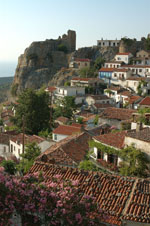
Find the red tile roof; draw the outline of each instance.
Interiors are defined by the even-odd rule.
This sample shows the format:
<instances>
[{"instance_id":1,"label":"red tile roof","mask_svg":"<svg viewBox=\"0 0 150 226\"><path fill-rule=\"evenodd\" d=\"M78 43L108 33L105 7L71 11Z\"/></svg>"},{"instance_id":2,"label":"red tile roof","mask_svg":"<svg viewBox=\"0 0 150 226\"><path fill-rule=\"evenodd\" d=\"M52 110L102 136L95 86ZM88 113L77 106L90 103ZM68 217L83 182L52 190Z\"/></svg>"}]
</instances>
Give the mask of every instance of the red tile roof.
<instances>
[{"instance_id":1,"label":"red tile roof","mask_svg":"<svg viewBox=\"0 0 150 226\"><path fill-rule=\"evenodd\" d=\"M70 135L78 133L80 133L80 128L74 127L75 126L64 125L60 125L55 129L53 131L54 135L55 134Z\"/></svg>"},{"instance_id":2,"label":"red tile roof","mask_svg":"<svg viewBox=\"0 0 150 226\"><path fill-rule=\"evenodd\" d=\"M104 104L95 103L94 106L98 109L105 108L112 107L112 105L108 103Z\"/></svg>"},{"instance_id":3,"label":"red tile roof","mask_svg":"<svg viewBox=\"0 0 150 226\"><path fill-rule=\"evenodd\" d=\"M53 92L58 88L54 87L47 87L45 90L49 92Z\"/></svg>"},{"instance_id":4,"label":"red tile roof","mask_svg":"<svg viewBox=\"0 0 150 226\"><path fill-rule=\"evenodd\" d=\"M113 71L118 72L128 72L130 70L123 68L115 68L115 70Z\"/></svg>"},{"instance_id":5,"label":"red tile roof","mask_svg":"<svg viewBox=\"0 0 150 226\"><path fill-rule=\"evenodd\" d=\"M125 68L150 68L150 65L123 65L120 67Z\"/></svg>"},{"instance_id":6,"label":"red tile roof","mask_svg":"<svg viewBox=\"0 0 150 226\"><path fill-rule=\"evenodd\" d=\"M133 104L137 101L141 99L141 97L139 96L131 96L127 98L127 100L129 104Z\"/></svg>"},{"instance_id":7,"label":"red tile roof","mask_svg":"<svg viewBox=\"0 0 150 226\"><path fill-rule=\"evenodd\" d=\"M90 172L77 169L73 168L62 167L45 163L40 162L36 162L31 168L29 173L33 173L42 171L45 176L47 176L47 182L50 182L52 177L56 175L60 175L60 180L78 180L80 189L82 189L84 194L94 196L97 203L98 203L99 207L104 214L109 216L105 218L104 217L103 221L114 225L121 225L121 218L123 214L124 208L125 208L134 187L135 179L133 178L123 177L112 175L105 174L100 172Z\"/></svg>"},{"instance_id":8,"label":"red tile roof","mask_svg":"<svg viewBox=\"0 0 150 226\"><path fill-rule=\"evenodd\" d=\"M86 155L89 148L89 144L88 143L91 138L92 137L88 134L84 132L80 133L82 134L74 135L70 136L58 142L49 148L38 157L37 160L42 161L50 162L56 163L57 164L70 166L74 166L74 164L78 164L80 161L84 160L85 156Z\"/></svg>"},{"instance_id":9,"label":"red tile roof","mask_svg":"<svg viewBox=\"0 0 150 226\"><path fill-rule=\"evenodd\" d=\"M104 144L120 149L124 147L124 142L125 136L127 132L125 131L120 131L122 132L110 133L94 137L94 139Z\"/></svg>"},{"instance_id":10,"label":"red tile roof","mask_svg":"<svg viewBox=\"0 0 150 226\"><path fill-rule=\"evenodd\" d=\"M103 72L111 72L115 71L115 68L102 68L98 71Z\"/></svg>"},{"instance_id":11,"label":"red tile roof","mask_svg":"<svg viewBox=\"0 0 150 226\"><path fill-rule=\"evenodd\" d=\"M140 179L138 179L135 184L135 188L133 192L132 191L130 201L128 204L125 210L124 217L123 215L123 220L136 221L134 222L144 223L144 225L147 225L147 223L150 223L150 180Z\"/></svg>"},{"instance_id":12,"label":"red tile roof","mask_svg":"<svg viewBox=\"0 0 150 226\"><path fill-rule=\"evenodd\" d=\"M120 94L118 95L124 96L128 96L128 97L132 96L131 92L129 91L123 91L118 93Z\"/></svg>"},{"instance_id":13,"label":"red tile roof","mask_svg":"<svg viewBox=\"0 0 150 226\"><path fill-rule=\"evenodd\" d=\"M133 81L131 80L136 81L140 81L148 79L144 77L130 77L125 80L130 80Z\"/></svg>"},{"instance_id":14,"label":"red tile roof","mask_svg":"<svg viewBox=\"0 0 150 226\"><path fill-rule=\"evenodd\" d=\"M138 104L142 105L146 105L150 106L150 97L148 96L146 97Z\"/></svg>"},{"instance_id":15,"label":"red tile roof","mask_svg":"<svg viewBox=\"0 0 150 226\"><path fill-rule=\"evenodd\" d=\"M139 140L145 141L146 142L150 142L150 128L148 127L144 127L146 128L142 128L142 129L138 131L134 130L131 130L127 132L126 136Z\"/></svg>"},{"instance_id":16,"label":"red tile roof","mask_svg":"<svg viewBox=\"0 0 150 226\"><path fill-rule=\"evenodd\" d=\"M39 136L35 135L26 135L25 133L24 138L25 145L26 144L32 142L40 143L44 141L45 139ZM16 143L17 141L20 145L20 142L22 145L23 139L23 134L21 133L19 134L18 134L12 137L11 140L12 141Z\"/></svg>"},{"instance_id":17,"label":"red tile roof","mask_svg":"<svg viewBox=\"0 0 150 226\"><path fill-rule=\"evenodd\" d=\"M64 123L64 124L68 122L69 119L65 117L61 116L59 117L54 121L58 121Z\"/></svg>"},{"instance_id":18,"label":"red tile roof","mask_svg":"<svg viewBox=\"0 0 150 226\"><path fill-rule=\"evenodd\" d=\"M130 55L132 53L129 52L125 52L127 53L118 53L115 55Z\"/></svg>"},{"instance_id":19,"label":"red tile roof","mask_svg":"<svg viewBox=\"0 0 150 226\"><path fill-rule=\"evenodd\" d=\"M99 117L113 119L123 120L127 120L131 118L132 118L132 113L136 112L136 110L129 109L119 108L112 107L110 108L106 108L99 116Z\"/></svg>"}]
</instances>

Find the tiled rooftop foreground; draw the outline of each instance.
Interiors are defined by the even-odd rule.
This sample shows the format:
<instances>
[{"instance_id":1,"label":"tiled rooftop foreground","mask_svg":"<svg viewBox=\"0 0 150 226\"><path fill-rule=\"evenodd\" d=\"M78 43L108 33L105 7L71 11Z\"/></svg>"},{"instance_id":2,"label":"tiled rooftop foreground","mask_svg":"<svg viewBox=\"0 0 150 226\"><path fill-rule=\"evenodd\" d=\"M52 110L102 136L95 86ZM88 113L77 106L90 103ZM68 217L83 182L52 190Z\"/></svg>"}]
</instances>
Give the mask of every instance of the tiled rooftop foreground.
<instances>
[{"instance_id":1,"label":"tiled rooftop foreground","mask_svg":"<svg viewBox=\"0 0 150 226\"><path fill-rule=\"evenodd\" d=\"M133 221L146 223L150 223L150 180L145 180L139 179L136 184L135 189L133 190L129 204L125 213L125 216L123 216L123 219Z\"/></svg>"},{"instance_id":2,"label":"tiled rooftop foreground","mask_svg":"<svg viewBox=\"0 0 150 226\"><path fill-rule=\"evenodd\" d=\"M129 220L130 221L143 222L147 223L150 222L150 180L146 180L138 179L127 177L123 177L114 175L110 175L99 172L90 172L77 169L73 168L63 167L58 166L44 163L40 162L36 162L30 169L30 173L38 172L39 171L43 171L44 175L48 177L47 182L56 174L62 175L60 179L65 179L78 180L80 188L84 191L85 194L94 196L101 209L105 214L110 217L107 218L103 220L111 225L121 225L121 220L125 221Z\"/></svg>"}]
</instances>

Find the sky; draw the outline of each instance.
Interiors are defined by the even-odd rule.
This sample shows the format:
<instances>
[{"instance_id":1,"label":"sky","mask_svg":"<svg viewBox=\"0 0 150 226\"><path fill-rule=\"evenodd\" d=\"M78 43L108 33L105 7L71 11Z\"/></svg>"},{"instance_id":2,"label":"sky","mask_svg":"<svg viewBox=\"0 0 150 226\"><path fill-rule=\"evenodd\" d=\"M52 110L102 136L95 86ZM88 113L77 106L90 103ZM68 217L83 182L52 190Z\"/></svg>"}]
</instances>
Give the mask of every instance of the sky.
<instances>
[{"instance_id":1,"label":"sky","mask_svg":"<svg viewBox=\"0 0 150 226\"><path fill-rule=\"evenodd\" d=\"M96 45L97 41L103 37L103 39L119 39L122 37L126 36L130 38L135 38L139 39L142 37L147 37L147 34L150 33L150 28L149 24L150 20L150 0L76 0L0 0L0 62L17 62L19 55L23 53L25 49L34 41L42 41L53 38L56 39L60 35L67 33L67 29L75 30L77 37L77 48Z\"/></svg>"}]
</instances>

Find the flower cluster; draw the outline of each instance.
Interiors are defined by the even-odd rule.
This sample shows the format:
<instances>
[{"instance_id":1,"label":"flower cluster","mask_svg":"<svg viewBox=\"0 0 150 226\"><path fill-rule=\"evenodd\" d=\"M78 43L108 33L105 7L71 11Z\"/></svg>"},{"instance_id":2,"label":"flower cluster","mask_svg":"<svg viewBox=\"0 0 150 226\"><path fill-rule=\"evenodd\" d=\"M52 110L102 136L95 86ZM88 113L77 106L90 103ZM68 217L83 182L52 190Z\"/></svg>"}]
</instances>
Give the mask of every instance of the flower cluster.
<instances>
[{"instance_id":1,"label":"flower cluster","mask_svg":"<svg viewBox=\"0 0 150 226\"><path fill-rule=\"evenodd\" d=\"M78 186L78 181L61 180L59 175L56 175L53 179L45 178L43 177L42 173L31 175L27 175L23 177L17 177L8 175L4 173L1 168L0 173L0 226L6 225L11 225L12 217L14 213L20 216L23 225L38 225L36 226L45 225L99 225L99 219L96 217L98 212L98 207L95 203L93 198L89 196L85 196Z\"/></svg>"}]
</instances>

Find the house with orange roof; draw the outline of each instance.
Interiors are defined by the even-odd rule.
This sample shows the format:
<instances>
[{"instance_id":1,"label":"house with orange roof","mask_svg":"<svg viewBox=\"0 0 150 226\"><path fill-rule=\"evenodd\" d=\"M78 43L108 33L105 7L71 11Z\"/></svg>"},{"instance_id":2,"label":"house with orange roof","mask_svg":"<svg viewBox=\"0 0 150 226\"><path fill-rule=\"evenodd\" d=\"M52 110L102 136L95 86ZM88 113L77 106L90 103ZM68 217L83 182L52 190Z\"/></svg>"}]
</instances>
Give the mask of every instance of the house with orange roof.
<instances>
[{"instance_id":1,"label":"house with orange roof","mask_svg":"<svg viewBox=\"0 0 150 226\"><path fill-rule=\"evenodd\" d=\"M129 52L124 52L126 53L117 53L115 56L115 60L118 61L122 61L126 64L129 64L130 59L134 56Z\"/></svg>"},{"instance_id":2,"label":"house with orange roof","mask_svg":"<svg viewBox=\"0 0 150 226\"><path fill-rule=\"evenodd\" d=\"M109 133L93 137L93 141L95 142L95 146L93 148L93 153L91 154L91 158L96 160L99 163L104 161L110 164L114 164L115 166L119 166L119 165L122 160L115 152L113 154L113 150L111 153L103 152L105 151L96 145L97 144L101 144L104 146L112 148L112 150L115 149L120 151L123 147L124 149L124 144L125 136L127 132L125 131L120 131L122 132L110 133Z\"/></svg>"},{"instance_id":3,"label":"house with orange roof","mask_svg":"<svg viewBox=\"0 0 150 226\"><path fill-rule=\"evenodd\" d=\"M69 136L74 135L72 134L77 134L81 133L81 128L77 126L73 125L75 126L69 125L60 125L55 129L54 129L52 133L53 141L58 142L64 139Z\"/></svg>"},{"instance_id":4,"label":"house with orange roof","mask_svg":"<svg viewBox=\"0 0 150 226\"><path fill-rule=\"evenodd\" d=\"M144 98L143 97L143 101L142 99L141 102L139 104L139 108L150 108L150 97L148 96Z\"/></svg>"},{"instance_id":5,"label":"house with orange roof","mask_svg":"<svg viewBox=\"0 0 150 226\"><path fill-rule=\"evenodd\" d=\"M87 153L88 153L89 147L89 143L88 143L92 136L85 132L80 132L82 133L75 133L57 142L52 146L43 152L36 160L38 161L50 163L60 165L62 166L77 167L80 162L84 160Z\"/></svg>"},{"instance_id":6,"label":"house with orange roof","mask_svg":"<svg viewBox=\"0 0 150 226\"><path fill-rule=\"evenodd\" d=\"M126 79L132 75L132 70L131 72L128 68L124 68L120 67L118 68L101 68L99 71L99 78L104 80L104 82L110 85L111 85L111 84L124 86L126 82Z\"/></svg>"},{"instance_id":7,"label":"house with orange roof","mask_svg":"<svg viewBox=\"0 0 150 226\"><path fill-rule=\"evenodd\" d=\"M136 110L131 109L119 108L111 107L106 109L100 114L99 115L99 124L106 123L111 126L113 126L117 128L117 129L121 129L123 124L125 123L126 125L131 123L132 118L132 114L136 112Z\"/></svg>"},{"instance_id":8,"label":"house with orange roof","mask_svg":"<svg viewBox=\"0 0 150 226\"><path fill-rule=\"evenodd\" d=\"M69 65L70 68L74 68L81 69L86 67L90 67L91 61L90 59L86 58L76 58L72 60L71 61Z\"/></svg>"}]
</instances>

